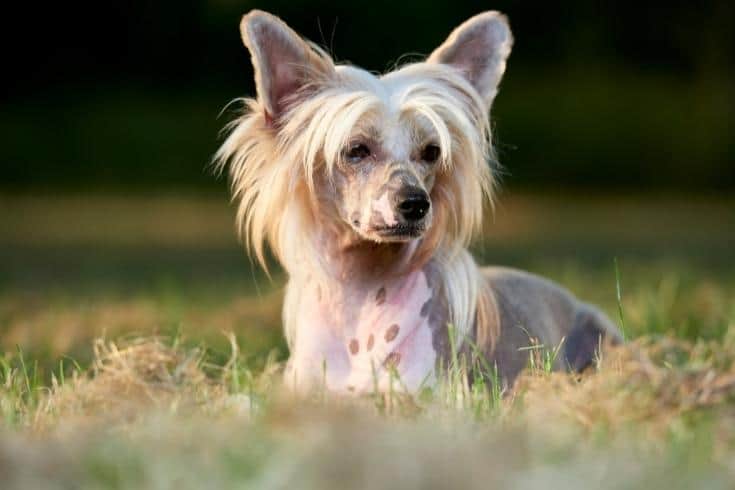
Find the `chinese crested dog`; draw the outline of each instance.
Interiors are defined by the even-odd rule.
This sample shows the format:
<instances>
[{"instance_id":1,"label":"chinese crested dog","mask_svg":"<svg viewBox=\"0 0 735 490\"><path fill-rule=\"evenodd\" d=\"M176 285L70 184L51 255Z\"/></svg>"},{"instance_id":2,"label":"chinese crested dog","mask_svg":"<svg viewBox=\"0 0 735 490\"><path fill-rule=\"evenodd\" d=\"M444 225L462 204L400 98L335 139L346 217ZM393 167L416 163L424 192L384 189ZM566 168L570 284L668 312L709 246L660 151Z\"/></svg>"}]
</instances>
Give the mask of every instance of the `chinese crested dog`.
<instances>
[{"instance_id":1,"label":"chinese crested dog","mask_svg":"<svg viewBox=\"0 0 735 490\"><path fill-rule=\"evenodd\" d=\"M466 248L482 225L484 205L491 201L494 182L489 112L514 41L506 18L498 12L483 12L460 25L425 61L407 65L380 77L351 65L337 64L320 48L303 40L280 19L262 11L252 11L241 20L241 36L252 57L258 98L244 99L245 113L228 126L228 136L214 159L229 170L234 201L238 202L237 223L246 244L264 268L266 244L289 275L282 318L290 351L284 381L300 390L323 383L331 390L358 393L400 387L412 392L435 383L453 355L480 356L483 365L492 367L507 386L528 363L527 345L559 346L553 368L579 370L593 362L603 338L619 340L616 328L598 309L581 302L557 285L528 273L505 268L479 268Z\"/></svg>"}]
</instances>

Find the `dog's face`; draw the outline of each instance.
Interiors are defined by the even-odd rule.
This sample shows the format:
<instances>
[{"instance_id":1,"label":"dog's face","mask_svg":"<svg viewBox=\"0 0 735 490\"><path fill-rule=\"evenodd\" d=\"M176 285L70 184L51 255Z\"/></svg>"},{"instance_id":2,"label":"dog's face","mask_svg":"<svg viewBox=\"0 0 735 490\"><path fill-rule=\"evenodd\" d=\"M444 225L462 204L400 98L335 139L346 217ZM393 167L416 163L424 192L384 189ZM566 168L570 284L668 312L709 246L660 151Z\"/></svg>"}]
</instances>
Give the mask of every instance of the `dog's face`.
<instances>
[{"instance_id":1,"label":"dog's face","mask_svg":"<svg viewBox=\"0 0 735 490\"><path fill-rule=\"evenodd\" d=\"M316 210L308 226L338 228L359 239L377 242L402 242L424 237L429 244L446 240L465 243L481 222L483 201L489 196L493 180L487 160L492 156L488 112L503 73L513 40L505 17L495 11L477 15L458 27L424 62L411 64L380 77L350 65L335 65L327 54L304 41L281 20L262 11L251 11L241 22L242 39L252 54L258 97L257 101L248 101L251 112L238 121L217 157L222 161L232 160L231 172L236 195L240 198L241 221L248 237L268 236L274 249L289 248L288 233L304 223L303 215L298 219L288 206L301 195Z\"/></svg>"},{"instance_id":2,"label":"dog's face","mask_svg":"<svg viewBox=\"0 0 735 490\"><path fill-rule=\"evenodd\" d=\"M318 191L327 194L333 192L335 210L340 219L361 238L378 242L405 241L422 236L432 224L432 203L431 194L443 155L438 136L429 123L416 116L395 117L388 106L376 114L367 116L356 124L339 156L329 179L324 179L326 186Z\"/></svg>"}]
</instances>

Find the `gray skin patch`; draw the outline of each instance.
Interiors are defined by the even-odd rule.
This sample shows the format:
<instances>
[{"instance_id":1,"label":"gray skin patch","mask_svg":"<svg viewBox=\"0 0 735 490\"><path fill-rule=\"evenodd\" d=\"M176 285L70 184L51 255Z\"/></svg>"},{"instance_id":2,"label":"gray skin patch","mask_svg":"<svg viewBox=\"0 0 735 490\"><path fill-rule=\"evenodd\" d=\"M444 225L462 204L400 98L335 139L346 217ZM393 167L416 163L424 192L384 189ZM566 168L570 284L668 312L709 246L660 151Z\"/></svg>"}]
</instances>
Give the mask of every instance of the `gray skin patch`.
<instances>
[{"instance_id":1,"label":"gray skin patch","mask_svg":"<svg viewBox=\"0 0 735 490\"><path fill-rule=\"evenodd\" d=\"M398 324L392 324L388 329L385 334L385 340L386 342L390 342L394 340L398 335L400 328Z\"/></svg>"},{"instance_id":2,"label":"gray skin patch","mask_svg":"<svg viewBox=\"0 0 735 490\"><path fill-rule=\"evenodd\" d=\"M431 299L428 299L422 306L420 310L420 316L425 318L428 314L430 310L431 304Z\"/></svg>"},{"instance_id":3,"label":"gray skin patch","mask_svg":"<svg viewBox=\"0 0 735 490\"><path fill-rule=\"evenodd\" d=\"M376 303L377 305L381 305L385 302L386 298L386 291L385 287L381 287L378 291L376 295Z\"/></svg>"},{"instance_id":4,"label":"gray skin patch","mask_svg":"<svg viewBox=\"0 0 735 490\"><path fill-rule=\"evenodd\" d=\"M349 349L352 355L356 355L359 351L359 343L357 339L352 339L349 344Z\"/></svg>"},{"instance_id":5,"label":"gray skin patch","mask_svg":"<svg viewBox=\"0 0 735 490\"><path fill-rule=\"evenodd\" d=\"M406 186L413 187L424 188L415 175L404 169L401 169L391 172L385 184L379 187L373 195L373 199L380 199L385 194L392 195L401 188Z\"/></svg>"},{"instance_id":6,"label":"gray skin patch","mask_svg":"<svg viewBox=\"0 0 735 490\"><path fill-rule=\"evenodd\" d=\"M370 335L367 342L367 351L371 351L374 345L374 336L375 335L371 334Z\"/></svg>"},{"instance_id":7,"label":"gray skin patch","mask_svg":"<svg viewBox=\"0 0 735 490\"><path fill-rule=\"evenodd\" d=\"M384 362L384 366L389 368L393 368L397 367L400 362L401 358L401 357L400 353L396 352L391 352L386 358Z\"/></svg>"},{"instance_id":8,"label":"gray skin patch","mask_svg":"<svg viewBox=\"0 0 735 490\"><path fill-rule=\"evenodd\" d=\"M427 322L432 334L432 345L437 357L437 368L441 365L447 366L451 356L451 352L447 324L449 320L447 315L448 307L445 296L440 285L436 285L433 279L436 273L428 266L424 271L426 275L429 286L432 291L432 298L425 303L421 309L420 314L428 319Z\"/></svg>"},{"instance_id":9,"label":"gray skin patch","mask_svg":"<svg viewBox=\"0 0 735 490\"><path fill-rule=\"evenodd\" d=\"M432 334L432 345L437 355L437 361L446 362L451 358L451 351L449 339L449 331L447 325L448 318L445 311L440 308L434 307L429 315L429 323Z\"/></svg>"}]
</instances>

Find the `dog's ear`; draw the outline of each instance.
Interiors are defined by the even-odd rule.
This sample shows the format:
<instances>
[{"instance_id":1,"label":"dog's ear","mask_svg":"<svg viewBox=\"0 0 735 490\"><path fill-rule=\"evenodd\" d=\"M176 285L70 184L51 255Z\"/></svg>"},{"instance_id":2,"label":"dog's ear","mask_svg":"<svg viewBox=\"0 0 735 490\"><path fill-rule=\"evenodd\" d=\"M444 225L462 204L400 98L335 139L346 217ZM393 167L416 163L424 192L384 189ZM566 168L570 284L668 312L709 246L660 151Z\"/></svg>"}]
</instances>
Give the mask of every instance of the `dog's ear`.
<instances>
[{"instance_id":1,"label":"dog's ear","mask_svg":"<svg viewBox=\"0 0 735 490\"><path fill-rule=\"evenodd\" d=\"M277 17L259 10L252 10L242 18L240 26L242 39L251 54L258 97L265 109L267 118L271 121L279 117L289 104L295 102L303 88L319 78L325 78L334 73L334 67L329 57L320 53Z\"/></svg>"},{"instance_id":2,"label":"dog's ear","mask_svg":"<svg viewBox=\"0 0 735 490\"><path fill-rule=\"evenodd\" d=\"M464 22L451 33L444 43L435 50L428 58L428 63L440 63L452 66L460 70L483 98L490 104L497 93L497 89L506 67L506 60L510 53L513 41L512 34L506 17L501 13L494 11L489 11L477 15Z\"/></svg>"}]
</instances>

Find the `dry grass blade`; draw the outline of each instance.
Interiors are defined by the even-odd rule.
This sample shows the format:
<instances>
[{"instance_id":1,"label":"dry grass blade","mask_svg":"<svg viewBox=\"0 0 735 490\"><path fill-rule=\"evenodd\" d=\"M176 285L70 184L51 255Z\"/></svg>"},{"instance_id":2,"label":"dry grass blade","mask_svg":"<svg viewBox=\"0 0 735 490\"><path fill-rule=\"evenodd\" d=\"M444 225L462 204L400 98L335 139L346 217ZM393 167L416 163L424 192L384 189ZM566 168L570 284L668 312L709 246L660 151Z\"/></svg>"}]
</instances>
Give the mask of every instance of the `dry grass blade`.
<instances>
[{"instance_id":1,"label":"dry grass blade","mask_svg":"<svg viewBox=\"0 0 735 490\"><path fill-rule=\"evenodd\" d=\"M92 372L77 374L65 384L55 386L38 406L33 423L38 430L52 427L62 420L65 426L69 426L71 421L130 420L146 409L181 410L210 403L226 394L224 387L208 378L201 368L202 354L197 348L187 351L169 346L161 337L131 339L120 343L99 339L94 342L94 358Z\"/></svg>"}]
</instances>

